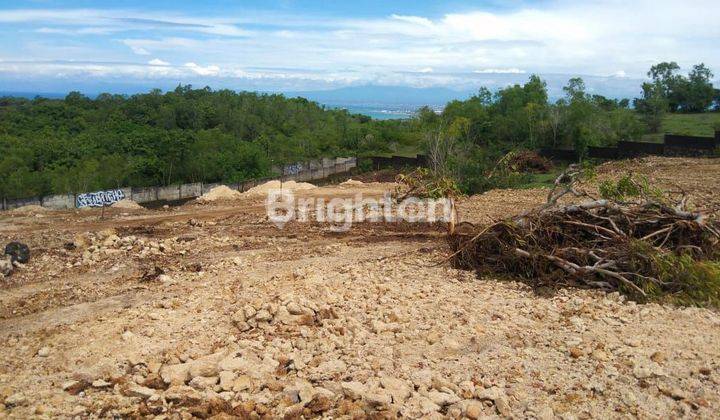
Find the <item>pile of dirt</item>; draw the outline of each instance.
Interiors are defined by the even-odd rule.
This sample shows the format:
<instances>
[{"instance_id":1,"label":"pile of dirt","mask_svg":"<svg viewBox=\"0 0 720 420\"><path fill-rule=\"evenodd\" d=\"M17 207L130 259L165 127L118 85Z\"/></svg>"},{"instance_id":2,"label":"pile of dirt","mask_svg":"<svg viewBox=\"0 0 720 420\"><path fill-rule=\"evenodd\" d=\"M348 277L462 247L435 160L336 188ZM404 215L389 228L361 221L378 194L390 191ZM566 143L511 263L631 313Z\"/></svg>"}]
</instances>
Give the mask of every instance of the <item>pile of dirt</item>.
<instances>
[{"instance_id":1,"label":"pile of dirt","mask_svg":"<svg viewBox=\"0 0 720 420\"><path fill-rule=\"evenodd\" d=\"M208 203L217 201L232 200L241 198L242 194L238 191L232 189L224 185L222 185L212 189L197 199L198 203Z\"/></svg>"},{"instance_id":2,"label":"pile of dirt","mask_svg":"<svg viewBox=\"0 0 720 420\"><path fill-rule=\"evenodd\" d=\"M27 215L47 213L47 212L51 211L50 209L43 207L39 205L26 205L9 211L9 213L14 214L18 214Z\"/></svg>"},{"instance_id":3,"label":"pile of dirt","mask_svg":"<svg viewBox=\"0 0 720 420\"><path fill-rule=\"evenodd\" d=\"M376 182L385 183L393 183L400 172L396 169L384 169L380 170L362 173L355 175L355 180L361 181L367 184L368 183Z\"/></svg>"},{"instance_id":4,"label":"pile of dirt","mask_svg":"<svg viewBox=\"0 0 720 420\"><path fill-rule=\"evenodd\" d=\"M315 185L303 182L297 182L293 180L282 182L282 183L278 180L273 180L251 188L242 194L246 196L252 196L265 195L272 190L284 190L291 191L308 190L317 188Z\"/></svg>"},{"instance_id":5,"label":"pile of dirt","mask_svg":"<svg viewBox=\"0 0 720 420\"><path fill-rule=\"evenodd\" d=\"M339 184L342 186L359 186L364 185L364 182L357 180L349 179Z\"/></svg>"},{"instance_id":6,"label":"pile of dirt","mask_svg":"<svg viewBox=\"0 0 720 420\"><path fill-rule=\"evenodd\" d=\"M145 208L140 205L134 201L130 199L123 199L111 205L111 207L120 209L131 210L142 210Z\"/></svg>"}]
</instances>

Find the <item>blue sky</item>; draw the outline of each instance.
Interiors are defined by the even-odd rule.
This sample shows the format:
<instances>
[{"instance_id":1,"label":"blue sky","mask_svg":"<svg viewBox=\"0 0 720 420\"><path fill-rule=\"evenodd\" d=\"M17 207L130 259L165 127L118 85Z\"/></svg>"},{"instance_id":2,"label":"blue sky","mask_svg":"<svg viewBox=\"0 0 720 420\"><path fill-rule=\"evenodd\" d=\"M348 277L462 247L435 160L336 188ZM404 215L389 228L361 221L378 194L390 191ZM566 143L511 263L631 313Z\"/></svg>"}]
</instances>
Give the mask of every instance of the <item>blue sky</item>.
<instances>
[{"instance_id":1,"label":"blue sky","mask_svg":"<svg viewBox=\"0 0 720 420\"><path fill-rule=\"evenodd\" d=\"M542 75L584 75L602 89L602 84L636 84L654 62L675 59L686 69L701 61L720 73L720 26L715 22L720 14L720 2L704 0L683 3L669 0L517 1L291 1L224 1L216 2L154 1L34 1L0 1L0 91L64 91L75 89L90 91L133 91L155 86L166 89L179 83L241 89L278 90L311 90L370 84L471 90L483 85L493 88L536 72Z\"/></svg>"}]
</instances>

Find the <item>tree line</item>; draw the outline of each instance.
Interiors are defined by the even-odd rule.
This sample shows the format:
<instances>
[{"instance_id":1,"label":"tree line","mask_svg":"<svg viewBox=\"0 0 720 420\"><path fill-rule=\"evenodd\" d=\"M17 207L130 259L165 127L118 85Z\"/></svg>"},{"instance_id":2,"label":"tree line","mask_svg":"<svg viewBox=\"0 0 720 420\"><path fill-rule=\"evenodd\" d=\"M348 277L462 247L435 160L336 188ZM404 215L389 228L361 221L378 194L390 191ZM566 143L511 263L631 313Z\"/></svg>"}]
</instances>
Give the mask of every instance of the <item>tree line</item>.
<instances>
[{"instance_id":1,"label":"tree line","mask_svg":"<svg viewBox=\"0 0 720 420\"><path fill-rule=\"evenodd\" d=\"M329 109L303 98L289 98L282 95L179 86L168 93L157 90L133 96L102 94L93 99L73 91L63 99L0 98L0 197L13 198L72 192L83 192L125 186L146 186L193 182L235 182L271 175L273 167L321 157L360 156L391 153L401 149L445 156L448 169L468 193L498 186L486 176L500 157L512 149L573 148L583 156L589 146L611 146L622 140L636 140L649 131L658 131L665 112L697 112L720 107L720 95L711 82L712 72L700 63L685 78L676 63L659 63L648 72L650 80L642 85L642 96L632 102L588 93L582 78L571 78L563 89L564 97L550 102L546 83L534 74L523 84L510 85L493 93L484 87L469 99L450 101L440 114L425 106L412 119L380 121L339 109Z\"/></svg>"},{"instance_id":2,"label":"tree line","mask_svg":"<svg viewBox=\"0 0 720 420\"><path fill-rule=\"evenodd\" d=\"M712 108L716 111L720 111L720 89L715 89L711 81L714 76L710 69L702 63L694 66L687 76L679 74L680 66L675 62L663 62L651 67L647 74L651 81L642 84L642 97L634 99L634 106L642 116L651 132L657 133L660 129L664 115L668 112L675 113L698 113L705 112Z\"/></svg>"},{"instance_id":3,"label":"tree line","mask_svg":"<svg viewBox=\"0 0 720 420\"><path fill-rule=\"evenodd\" d=\"M441 114L436 114L427 108L421 109L418 116L425 133L425 147L433 161L441 161L443 175L457 180L461 188L467 192L479 192L489 188L512 186L512 177L494 178L489 176L499 159L510 150L527 149L533 150L544 147L563 148L573 148L583 154L589 146L610 146L621 140L637 139L647 130L627 99L620 100L589 94L581 78L571 78L563 89L565 96L554 102L549 101L546 83L539 77L533 74L526 83L509 86L492 93L484 88L467 100L449 102Z\"/></svg>"},{"instance_id":4,"label":"tree line","mask_svg":"<svg viewBox=\"0 0 720 420\"><path fill-rule=\"evenodd\" d=\"M82 192L125 186L146 186L190 182L234 182L271 175L272 167L309 159L345 155L359 155L391 152L402 145L419 143L418 130L414 121L375 121L363 115L353 115L345 110L327 109L306 99L228 90L194 89L190 86L181 86L164 94L159 90L131 96L102 94L93 99L73 91L63 99L0 98L0 197L13 198L72 192Z\"/></svg>"},{"instance_id":5,"label":"tree line","mask_svg":"<svg viewBox=\"0 0 720 420\"><path fill-rule=\"evenodd\" d=\"M467 100L449 102L440 115L427 108L421 109L418 116L425 136L425 148L432 161L440 162L441 175L456 180L465 192L479 192L491 188L506 187L521 184L528 174L506 174L498 177L497 162L510 151L522 149L534 150L544 147L574 149L582 158L590 146L614 146L620 140L636 141L649 132L657 132L666 112L686 113L707 111L720 108L720 92L711 83L713 73L703 64L695 65L687 77L678 74L680 67L675 62L656 64L648 73L650 81L642 84L642 96L634 100L632 106L628 99L619 100L588 93L582 78L571 78L563 89L564 96L552 103L548 98L547 86L539 76L531 75L526 83L508 86L493 93L484 88Z\"/></svg>"}]
</instances>

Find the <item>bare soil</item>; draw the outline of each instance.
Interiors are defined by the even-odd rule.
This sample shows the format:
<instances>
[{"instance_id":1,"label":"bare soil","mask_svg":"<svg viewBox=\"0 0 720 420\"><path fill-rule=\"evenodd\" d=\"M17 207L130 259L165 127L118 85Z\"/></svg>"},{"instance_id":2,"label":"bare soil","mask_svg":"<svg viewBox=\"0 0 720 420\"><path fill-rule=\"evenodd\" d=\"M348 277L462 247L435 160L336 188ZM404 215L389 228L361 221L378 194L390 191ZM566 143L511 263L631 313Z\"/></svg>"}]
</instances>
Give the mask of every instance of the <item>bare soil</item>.
<instances>
[{"instance_id":1,"label":"bare soil","mask_svg":"<svg viewBox=\"0 0 720 420\"><path fill-rule=\"evenodd\" d=\"M634 304L617 295L585 290L538 291L508 279L476 278L474 273L452 269L443 261L448 254L441 225L360 222L347 232L336 232L321 223L290 223L281 230L266 220L263 197L244 197L237 200L156 210L106 209L102 221L100 210L14 213L0 213L0 244L18 239L32 247L31 261L3 281L0 291L0 402L0 416L14 418L124 417L357 418L375 417L444 418L514 417L519 418L716 417L720 407L720 320L717 310ZM720 160L654 158L608 164L599 168L600 180L628 169L644 173L663 185L682 188L716 214L720 200ZM460 218L481 224L520 212L544 201L547 190L506 190L470 197L459 202ZM354 197L356 193L378 197L395 187L388 183L321 187L296 193L304 197Z\"/></svg>"}]
</instances>

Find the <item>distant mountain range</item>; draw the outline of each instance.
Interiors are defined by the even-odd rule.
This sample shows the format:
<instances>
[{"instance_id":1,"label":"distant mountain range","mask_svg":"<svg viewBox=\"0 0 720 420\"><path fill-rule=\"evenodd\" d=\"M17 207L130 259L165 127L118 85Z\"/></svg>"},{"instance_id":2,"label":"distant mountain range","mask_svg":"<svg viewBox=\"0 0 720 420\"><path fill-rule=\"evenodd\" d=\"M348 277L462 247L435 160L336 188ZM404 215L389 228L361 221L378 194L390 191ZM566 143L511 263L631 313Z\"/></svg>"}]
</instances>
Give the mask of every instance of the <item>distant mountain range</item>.
<instances>
[{"instance_id":1,"label":"distant mountain range","mask_svg":"<svg viewBox=\"0 0 720 420\"><path fill-rule=\"evenodd\" d=\"M409 116L422 106L427 105L435 109L440 109L448 102L455 99L464 100L476 93L479 86L486 86L492 91L517 83L523 83L529 78L528 74L478 74L473 81L473 85L455 89L444 87L422 87L369 85L344 87L322 90L294 91L290 90L264 91L268 93L282 93L289 97L304 97L332 108L346 108L352 112L366 114L376 118L401 118ZM616 77L581 76L585 82L588 93L599 94L612 98L633 98L639 96L642 80ZM78 86L78 90L91 97L105 91L112 93L132 94L149 91L152 87L112 85L104 88L99 86ZM546 81L550 100L556 100L564 95L562 88L572 76L550 74L540 76ZM63 98L67 92L6 91L0 91L0 96L13 96L31 98L38 96L53 98ZM165 83L161 88L171 89L172 84Z\"/></svg>"},{"instance_id":2,"label":"distant mountain range","mask_svg":"<svg viewBox=\"0 0 720 420\"><path fill-rule=\"evenodd\" d=\"M423 105L436 106L441 106L452 100L469 98L475 91L468 90L463 91L440 87L419 88L398 86L382 86L366 85L340 88L320 91L308 91L284 92L287 96L296 97L294 96L304 97L317 102L329 105L345 104L366 105L392 105L396 106L411 105L415 107Z\"/></svg>"}]
</instances>

